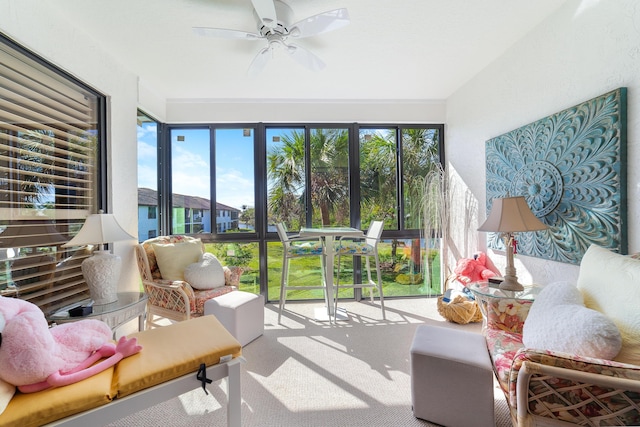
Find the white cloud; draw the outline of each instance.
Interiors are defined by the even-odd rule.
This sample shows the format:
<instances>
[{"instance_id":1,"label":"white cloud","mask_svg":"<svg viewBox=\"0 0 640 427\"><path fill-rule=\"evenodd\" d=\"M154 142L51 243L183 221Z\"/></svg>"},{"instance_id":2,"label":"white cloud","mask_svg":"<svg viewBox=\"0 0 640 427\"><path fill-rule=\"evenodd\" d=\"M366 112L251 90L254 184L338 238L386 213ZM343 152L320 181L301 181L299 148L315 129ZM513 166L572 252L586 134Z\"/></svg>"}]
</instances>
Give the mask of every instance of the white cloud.
<instances>
[{"instance_id":1,"label":"white cloud","mask_svg":"<svg viewBox=\"0 0 640 427\"><path fill-rule=\"evenodd\" d=\"M197 196L209 199L210 197L210 187L209 185L210 177L207 169L200 175L194 175L193 171L182 168L182 170L177 170L173 167L172 185L172 189L174 193L193 196Z\"/></svg>"},{"instance_id":2,"label":"white cloud","mask_svg":"<svg viewBox=\"0 0 640 427\"><path fill-rule=\"evenodd\" d=\"M156 138L157 132L157 126L155 125L148 125L146 126L138 126L137 131L138 140L139 140L146 137L147 136L151 135L155 138Z\"/></svg>"},{"instance_id":3,"label":"white cloud","mask_svg":"<svg viewBox=\"0 0 640 427\"><path fill-rule=\"evenodd\" d=\"M255 203L255 193L253 177L246 177L239 171L235 169L218 168L217 173L217 198L219 202L240 209L244 205L253 207Z\"/></svg>"},{"instance_id":4,"label":"white cloud","mask_svg":"<svg viewBox=\"0 0 640 427\"><path fill-rule=\"evenodd\" d=\"M157 148L143 141L138 140L137 151L138 149L138 159L141 160L151 160L151 159L155 160L157 157Z\"/></svg>"},{"instance_id":5,"label":"white cloud","mask_svg":"<svg viewBox=\"0 0 640 427\"><path fill-rule=\"evenodd\" d=\"M172 160L172 188L174 193L210 198L210 176L209 163L208 159L204 159L200 154L186 150L178 145L174 145L174 150Z\"/></svg>"},{"instance_id":6,"label":"white cloud","mask_svg":"<svg viewBox=\"0 0 640 427\"><path fill-rule=\"evenodd\" d=\"M138 187L142 187L146 188L157 189L157 167L149 165L138 165Z\"/></svg>"}]
</instances>

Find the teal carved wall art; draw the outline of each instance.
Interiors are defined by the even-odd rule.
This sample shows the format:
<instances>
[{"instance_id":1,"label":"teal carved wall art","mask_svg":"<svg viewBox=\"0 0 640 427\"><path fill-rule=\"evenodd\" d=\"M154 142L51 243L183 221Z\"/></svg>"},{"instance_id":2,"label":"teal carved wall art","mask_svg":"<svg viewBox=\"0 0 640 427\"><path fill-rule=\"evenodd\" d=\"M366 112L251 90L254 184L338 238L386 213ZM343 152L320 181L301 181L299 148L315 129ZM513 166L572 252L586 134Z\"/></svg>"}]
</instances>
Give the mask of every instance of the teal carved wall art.
<instances>
[{"instance_id":1,"label":"teal carved wall art","mask_svg":"<svg viewBox=\"0 0 640 427\"><path fill-rule=\"evenodd\" d=\"M495 197L524 196L535 215L551 228L547 230L517 234L518 253L568 263L578 264L587 248L593 243L626 255L627 250L626 147L626 87L608 93L486 141L486 173L487 213ZM505 249L496 232L488 235L490 248Z\"/></svg>"}]
</instances>

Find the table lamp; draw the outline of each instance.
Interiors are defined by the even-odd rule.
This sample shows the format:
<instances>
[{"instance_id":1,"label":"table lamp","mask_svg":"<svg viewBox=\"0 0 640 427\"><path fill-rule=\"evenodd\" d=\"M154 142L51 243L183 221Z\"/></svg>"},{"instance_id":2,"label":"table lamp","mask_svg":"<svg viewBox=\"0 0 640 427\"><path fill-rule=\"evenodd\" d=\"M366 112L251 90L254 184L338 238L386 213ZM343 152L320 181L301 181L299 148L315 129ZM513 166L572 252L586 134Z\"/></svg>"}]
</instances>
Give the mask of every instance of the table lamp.
<instances>
[{"instance_id":1,"label":"table lamp","mask_svg":"<svg viewBox=\"0 0 640 427\"><path fill-rule=\"evenodd\" d=\"M89 288L90 293L95 305L102 305L117 301L117 283L119 279L122 263L120 257L113 254L103 246L102 250L95 250L92 256L83 261L81 267L83 274ZM137 238L124 231L116 220L113 214L106 214L99 210L98 214L89 215L77 235L62 247L90 245L105 245L112 242L133 239Z\"/></svg>"},{"instance_id":2,"label":"table lamp","mask_svg":"<svg viewBox=\"0 0 640 427\"><path fill-rule=\"evenodd\" d=\"M499 232L502 239L503 237L506 253L506 264L504 280L499 286L500 290L521 291L525 288L518 281L514 264L514 233L519 232L525 232L543 230L549 227L540 221L532 212L523 196L512 197L498 198L494 199L491 210L486 220L478 229L478 231L491 232Z\"/></svg>"}]
</instances>

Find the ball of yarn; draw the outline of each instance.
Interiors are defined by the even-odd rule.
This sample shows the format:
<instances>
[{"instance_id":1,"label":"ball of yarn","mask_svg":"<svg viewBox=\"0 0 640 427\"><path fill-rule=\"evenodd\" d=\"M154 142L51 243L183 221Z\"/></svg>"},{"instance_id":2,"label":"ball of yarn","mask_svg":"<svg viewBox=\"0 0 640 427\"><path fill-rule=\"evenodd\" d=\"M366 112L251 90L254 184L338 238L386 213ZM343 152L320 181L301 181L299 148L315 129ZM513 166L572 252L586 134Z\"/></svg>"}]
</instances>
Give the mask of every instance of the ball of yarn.
<instances>
[{"instance_id":1,"label":"ball of yarn","mask_svg":"<svg viewBox=\"0 0 640 427\"><path fill-rule=\"evenodd\" d=\"M482 321L482 314L480 309L475 300L472 300L462 295L457 295L449 302L445 302L442 296L437 299L437 308L440 315L449 321L460 324L464 324Z\"/></svg>"}]
</instances>

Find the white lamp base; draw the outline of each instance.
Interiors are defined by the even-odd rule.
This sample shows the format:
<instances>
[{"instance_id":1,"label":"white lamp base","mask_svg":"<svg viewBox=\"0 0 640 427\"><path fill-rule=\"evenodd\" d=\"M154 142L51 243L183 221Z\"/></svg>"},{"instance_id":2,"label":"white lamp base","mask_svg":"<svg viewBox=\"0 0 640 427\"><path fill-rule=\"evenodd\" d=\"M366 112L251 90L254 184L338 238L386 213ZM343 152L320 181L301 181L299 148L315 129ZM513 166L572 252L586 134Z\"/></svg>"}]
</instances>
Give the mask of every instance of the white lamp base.
<instances>
[{"instance_id":1,"label":"white lamp base","mask_svg":"<svg viewBox=\"0 0 640 427\"><path fill-rule=\"evenodd\" d=\"M112 254L106 250L95 250L93 256L84 260L81 266L83 274L89 288L90 293L95 305L103 305L117 301L117 286L121 270L122 262L120 257Z\"/></svg>"}]
</instances>

